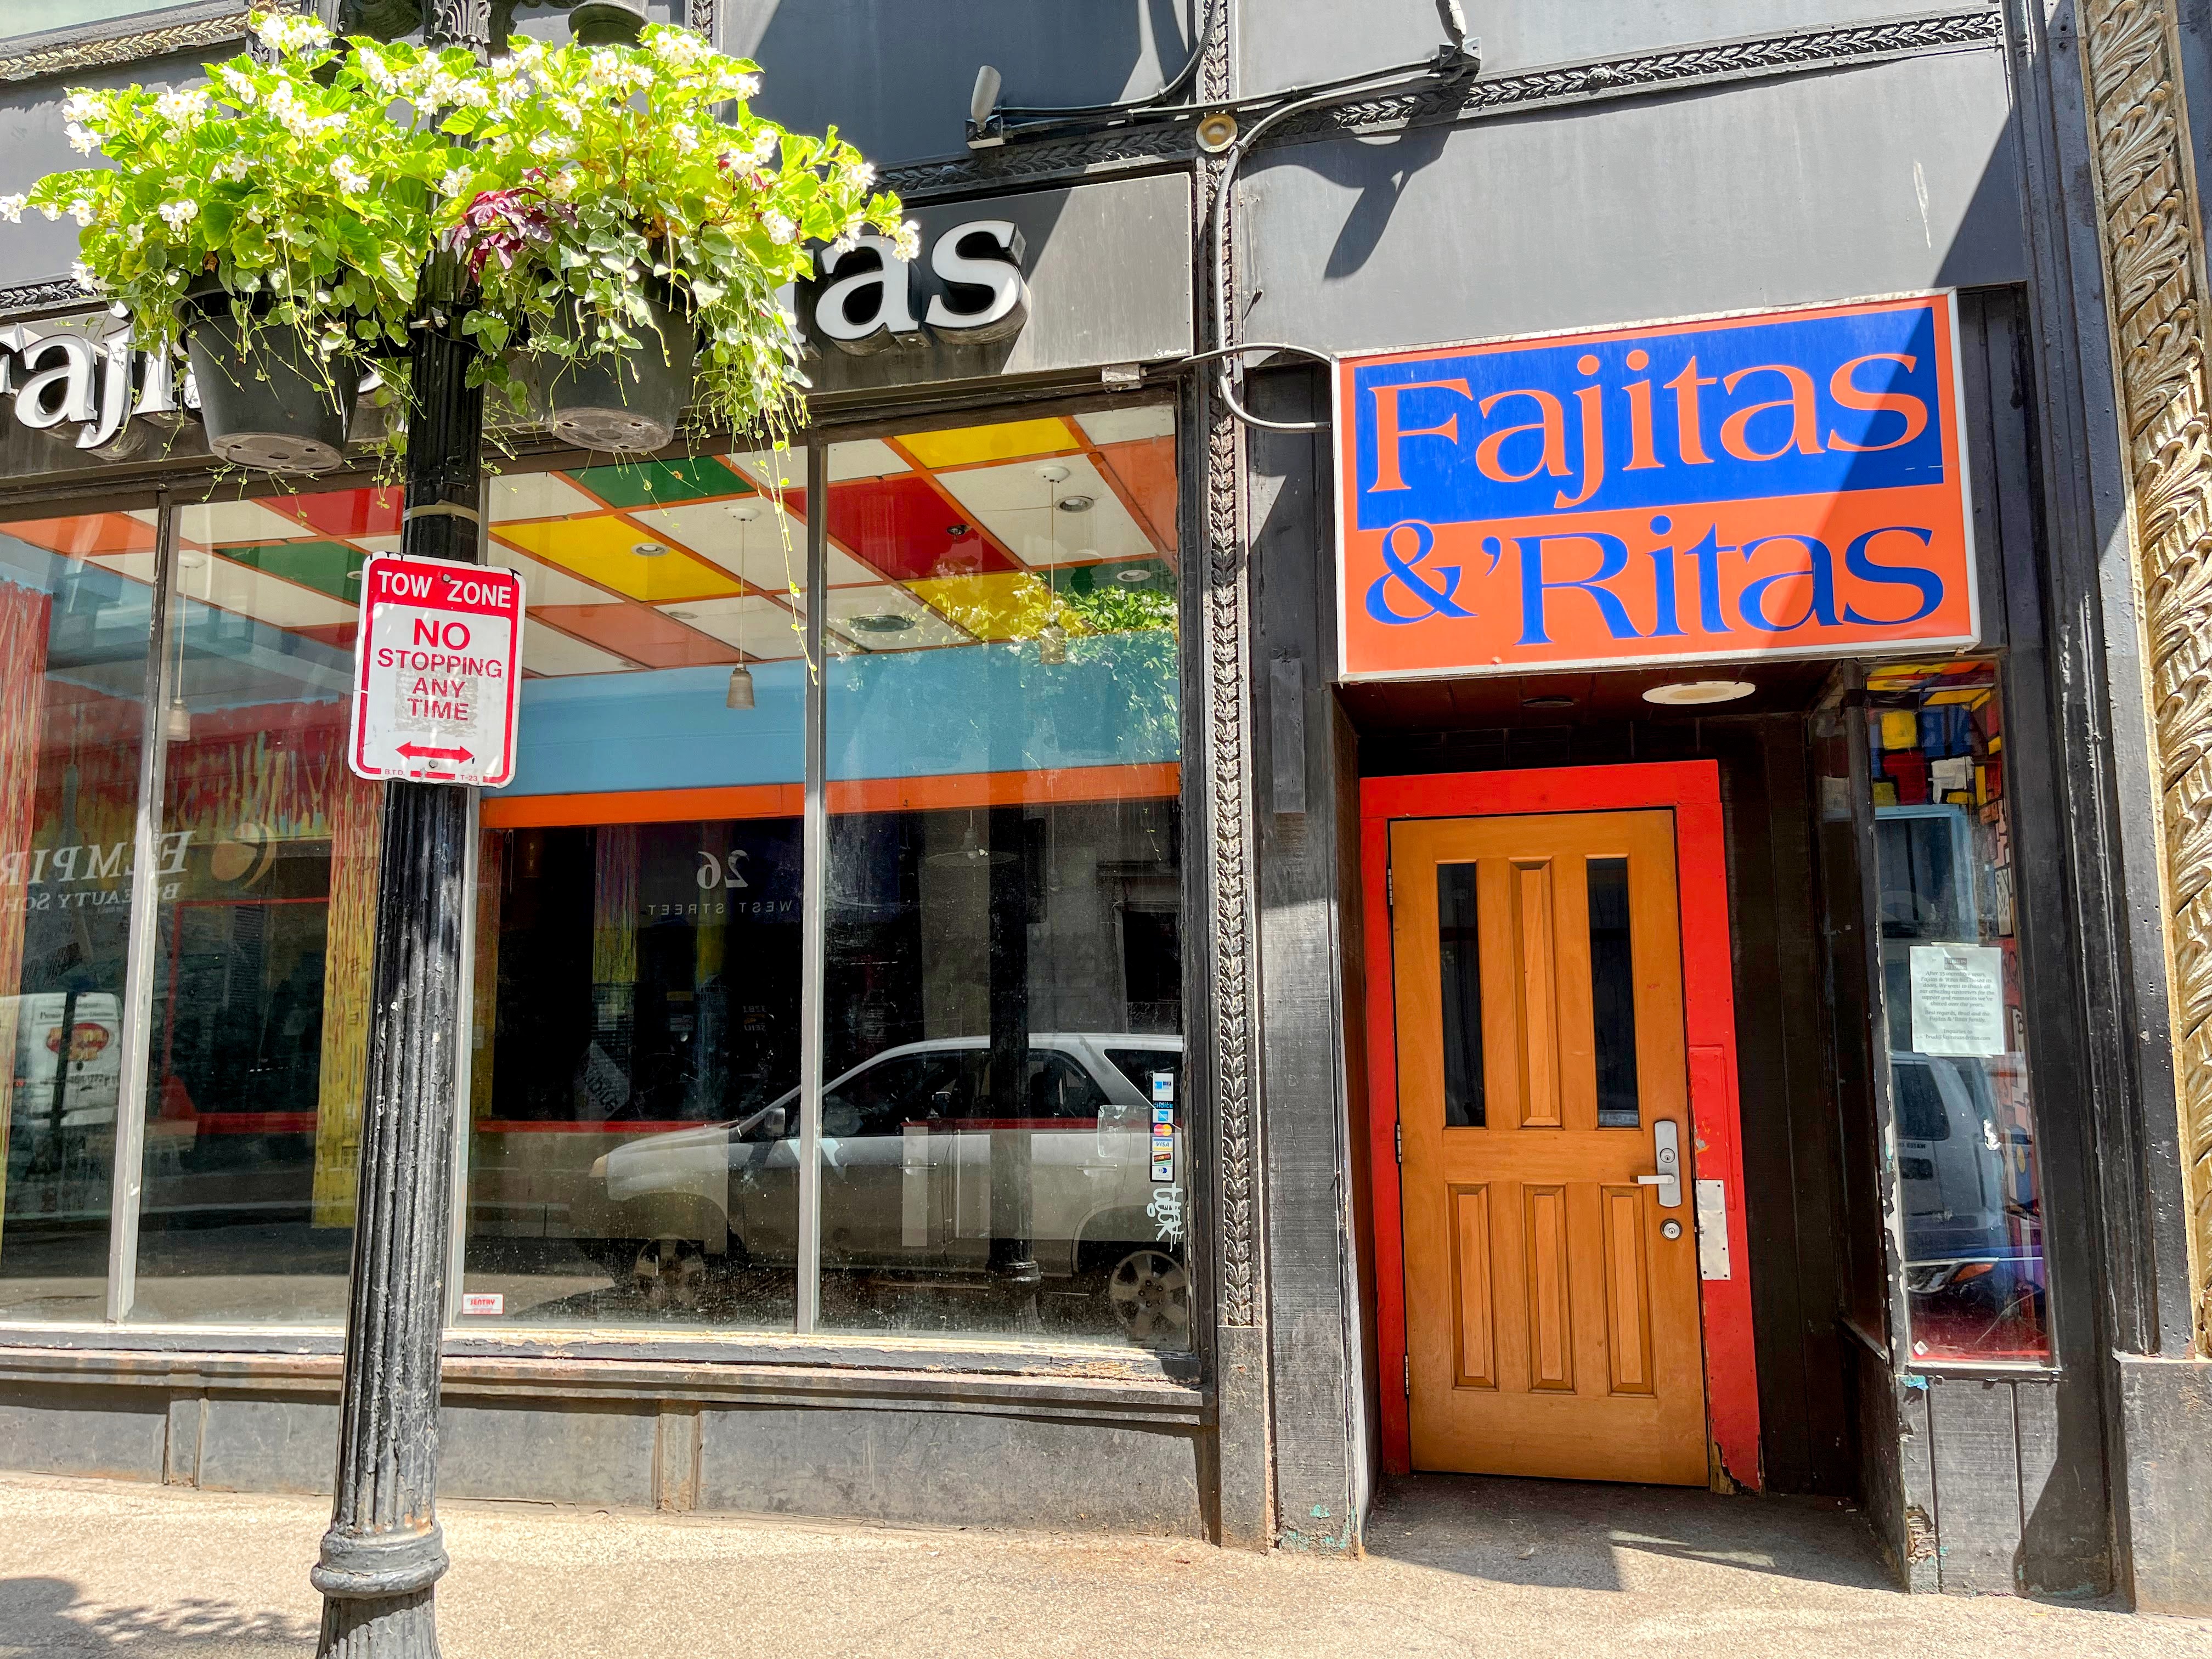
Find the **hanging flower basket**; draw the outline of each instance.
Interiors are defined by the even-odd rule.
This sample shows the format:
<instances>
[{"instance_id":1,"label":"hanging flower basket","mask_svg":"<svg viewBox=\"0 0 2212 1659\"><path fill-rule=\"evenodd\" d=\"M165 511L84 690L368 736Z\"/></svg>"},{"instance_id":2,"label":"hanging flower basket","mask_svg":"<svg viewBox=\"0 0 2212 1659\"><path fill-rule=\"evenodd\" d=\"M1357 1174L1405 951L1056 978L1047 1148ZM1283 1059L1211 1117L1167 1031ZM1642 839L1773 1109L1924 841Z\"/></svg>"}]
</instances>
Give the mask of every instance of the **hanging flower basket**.
<instances>
[{"instance_id":1,"label":"hanging flower basket","mask_svg":"<svg viewBox=\"0 0 2212 1659\"><path fill-rule=\"evenodd\" d=\"M625 454L647 453L670 446L695 391L697 331L690 312L658 300L647 299L647 323L636 331L636 344L588 350L594 319L580 302L562 305L546 332L578 349L575 355L541 360L553 432L558 438L582 448Z\"/></svg>"},{"instance_id":2,"label":"hanging flower basket","mask_svg":"<svg viewBox=\"0 0 2212 1659\"><path fill-rule=\"evenodd\" d=\"M775 296L811 271L814 245L838 246L872 227L911 248L915 232L858 153L836 137L795 135L750 112L758 71L673 25L647 27L637 46L556 47L519 37L486 65L468 50L333 37L310 16L255 15L251 26L272 56L211 64L204 88L73 91L64 106L73 143L113 165L50 176L26 196L0 197L0 220L33 207L83 226L77 275L131 319L141 346L179 349L192 362L217 453L254 467L307 471L338 464L354 387L373 368L381 400L404 399L411 330L456 325L482 348L471 375L530 420L532 386L551 393L557 430L585 447L631 453L671 442L687 404L714 427L786 431L803 416L799 343ZM418 284L442 249L475 286L448 306L427 305ZM404 410L387 407L381 427L387 454L404 441Z\"/></svg>"},{"instance_id":3,"label":"hanging flower basket","mask_svg":"<svg viewBox=\"0 0 2212 1659\"><path fill-rule=\"evenodd\" d=\"M321 352L313 337L296 327L235 318L220 288L209 283L207 291L180 306L179 325L198 397L210 452L224 462L281 473L316 473L337 468L344 461L350 416L358 399L362 374L359 360L349 351Z\"/></svg>"}]
</instances>

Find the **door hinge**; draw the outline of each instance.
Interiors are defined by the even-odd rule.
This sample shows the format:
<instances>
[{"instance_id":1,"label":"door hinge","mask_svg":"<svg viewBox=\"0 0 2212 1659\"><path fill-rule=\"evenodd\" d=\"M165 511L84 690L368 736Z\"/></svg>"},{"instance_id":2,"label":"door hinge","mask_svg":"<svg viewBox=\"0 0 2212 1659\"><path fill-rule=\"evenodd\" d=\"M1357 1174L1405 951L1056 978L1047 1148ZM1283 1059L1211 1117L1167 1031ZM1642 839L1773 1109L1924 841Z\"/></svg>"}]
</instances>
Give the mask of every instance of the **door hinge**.
<instances>
[{"instance_id":1,"label":"door hinge","mask_svg":"<svg viewBox=\"0 0 2212 1659\"><path fill-rule=\"evenodd\" d=\"M1395 866L1386 866L1386 908L1395 908Z\"/></svg>"},{"instance_id":2,"label":"door hinge","mask_svg":"<svg viewBox=\"0 0 2212 1659\"><path fill-rule=\"evenodd\" d=\"M1402 1120L1394 1125L1396 1162L1402 1166L1403 1158Z\"/></svg>"},{"instance_id":3,"label":"door hinge","mask_svg":"<svg viewBox=\"0 0 2212 1659\"><path fill-rule=\"evenodd\" d=\"M1411 1388L1411 1370L1410 1353L1404 1356L1404 1369L1403 1373L1404 1394L1410 1398Z\"/></svg>"}]
</instances>

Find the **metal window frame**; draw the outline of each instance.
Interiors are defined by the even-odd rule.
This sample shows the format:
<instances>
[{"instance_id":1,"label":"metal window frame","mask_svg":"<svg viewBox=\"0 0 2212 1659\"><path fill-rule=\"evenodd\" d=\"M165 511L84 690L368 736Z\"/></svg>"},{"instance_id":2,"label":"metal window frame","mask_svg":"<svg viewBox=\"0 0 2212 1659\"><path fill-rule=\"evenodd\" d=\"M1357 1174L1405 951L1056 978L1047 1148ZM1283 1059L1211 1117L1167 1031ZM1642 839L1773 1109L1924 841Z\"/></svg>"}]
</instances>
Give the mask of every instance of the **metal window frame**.
<instances>
[{"instance_id":1,"label":"metal window frame","mask_svg":"<svg viewBox=\"0 0 2212 1659\"><path fill-rule=\"evenodd\" d=\"M252 1351L334 1337L341 1326L240 1321L205 1326L130 1321L136 1296L155 969L161 954L158 852L167 769L166 712L178 680L171 656L185 599L176 581L179 515L196 479L158 487L154 616L149 639L123 1012L124 1073L118 1096L105 1316L99 1322L0 1322L0 1347L100 1332L167 1350ZM809 1361L852 1346L857 1334L821 1328L821 1103L827 950L827 511L810 511L806 525L801 949L799 1241L794 1316L787 1334L752 1329L698 1333L681 1344L687 1355L729 1349L731 1359L775 1357ZM1185 1358L974 1333L884 1333L868 1336L871 1346L1001 1356L1018 1370L1133 1364L1178 1378L1205 1358L1211 1299L1203 1291L1208 1217L1197 1069L1187 1065L1186 1246L1192 1253L1193 1354ZM804 452L809 502L825 502L832 444L964 424L998 410L1018 419L1146 401L1085 391L1057 396L1005 398L889 412L811 428L786 453ZM471 1072L468 1043L456 1044L454 1079L453 1224L448 1244L445 1343L450 1352L491 1345L518 1358L575 1346L574 1334L554 1328L469 1328L459 1324L467 1244ZM1184 781L1179 799L1185 841L1204 791L1190 768L1198 665L1188 632L1179 629L1177 690L1183 716ZM480 853L477 798L472 796L465 959L472 962ZM1203 975L1189 952L1188 869L1182 908L1186 934L1185 1040L1203 1025L1190 981ZM642 1358L669 1345L666 1338L646 1328L594 1337ZM1188 465L1179 465L1179 526L1188 547L1192 488ZM1173 397L1180 462L1188 456L1189 399ZM1185 619L1194 614L1188 557L1177 590ZM473 974L460 988L463 1030L473 1021ZM817 1339L796 1353L771 1346L790 1336ZM63 499L55 510L90 509L91 501Z\"/></svg>"}]
</instances>

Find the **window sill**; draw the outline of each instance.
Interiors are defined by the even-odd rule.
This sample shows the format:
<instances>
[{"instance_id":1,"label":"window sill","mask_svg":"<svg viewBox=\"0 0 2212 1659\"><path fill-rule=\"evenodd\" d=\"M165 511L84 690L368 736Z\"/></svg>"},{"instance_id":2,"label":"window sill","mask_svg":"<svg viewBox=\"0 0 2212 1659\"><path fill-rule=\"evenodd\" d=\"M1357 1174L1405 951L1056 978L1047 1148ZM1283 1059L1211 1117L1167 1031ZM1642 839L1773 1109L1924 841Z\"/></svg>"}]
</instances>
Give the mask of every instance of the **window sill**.
<instances>
[{"instance_id":1,"label":"window sill","mask_svg":"<svg viewBox=\"0 0 2212 1659\"><path fill-rule=\"evenodd\" d=\"M1191 1425L1211 1421L1211 1391L1200 1386L1195 1357L981 1341L964 1346L910 1337L701 1335L674 1339L603 1331L447 1334L443 1370L446 1394L454 1398L641 1399L915 1410L1035 1409ZM331 1329L81 1326L0 1327L0 1381L186 1386L222 1392L294 1390L334 1393L338 1386L343 1334Z\"/></svg>"}]
</instances>

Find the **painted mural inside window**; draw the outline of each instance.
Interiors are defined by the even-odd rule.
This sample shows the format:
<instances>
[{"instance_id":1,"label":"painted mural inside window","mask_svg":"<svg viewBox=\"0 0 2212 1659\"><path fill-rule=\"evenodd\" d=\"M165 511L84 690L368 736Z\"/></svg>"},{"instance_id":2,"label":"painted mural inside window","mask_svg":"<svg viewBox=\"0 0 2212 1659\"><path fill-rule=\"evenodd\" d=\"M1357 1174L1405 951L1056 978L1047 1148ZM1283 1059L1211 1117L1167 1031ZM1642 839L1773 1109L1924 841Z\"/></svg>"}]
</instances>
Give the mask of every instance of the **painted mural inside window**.
<instances>
[{"instance_id":1,"label":"painted mural inside window","mask_svg":"<svg viewBox=\"0 0 2212 1659\"><path fill-rule=\"evenodd\" d=\"M647 1323L788 1330L816 1304L822 1326L1016 1333L1178 1347L1188 1342L1180 950L1174 424L1164 406L1132 406L832 446L825 504L808 500L804 455L746 453L493 480L492 557L522 572L530 602L519 776L483 799L463 1323ZM809 870L802 856L808 531L823 513L826 863ZM824 915L818 1163L805 1169L802 945L813 882ZM799 1284L811 1183L823 1267L815 1285Z\"/></svg>"},{"instance_id":2,"label":"painted mural inside window","mask_svg":"<svg viewBox=\"0 0 2212 1659\"><path fill-rule=\"evenodd\" d=\"M1916 1358L2040 1360L2050 1357L2043 1240L2001 689L1994 663L1956 662L1878 666L1868 677L1882 983L1887 1033L1893 1172L1901 1226L1911 1352Z\"/></svg>"},{"instance_id":3,"label":"painted mural inside window","mask_svg":"<svg viewBox=\"0 0 2212 1659\"><path fill-rule=\"evenodd\" d=\"M153 614L152 592L117 565L154 544L151 511L0 523L0 1321L87 1321L105 1317L112 1188L122 1073L122 1028L143 715L145 664Z\"/></svg>"}]
</instances>

